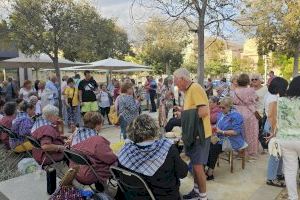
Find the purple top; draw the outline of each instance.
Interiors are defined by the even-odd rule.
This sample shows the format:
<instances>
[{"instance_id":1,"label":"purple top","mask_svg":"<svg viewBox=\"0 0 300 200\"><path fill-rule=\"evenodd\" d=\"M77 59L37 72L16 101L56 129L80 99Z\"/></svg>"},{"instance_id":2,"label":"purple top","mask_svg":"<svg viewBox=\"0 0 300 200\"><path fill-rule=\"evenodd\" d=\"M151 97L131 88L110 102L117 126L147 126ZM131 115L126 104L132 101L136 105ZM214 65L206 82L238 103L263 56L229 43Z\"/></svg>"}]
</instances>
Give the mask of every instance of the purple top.
<instances>
[{"instance_id":1,"label":"purple top","mask_svg":"<svg viewBox=\"0 0 300 200\"><path fill-rule=\"evenodd\" d=\"M33 121L29 116L28 114L24 112L20 112L19 114L18 112L17 118L13 121L11 130L19 136L31 135L31 129L33 125L34 122ZM25 139L26 138L15 139L9 138L10 147L13 148L23 143Z\"/></svg>"}]
</instances>

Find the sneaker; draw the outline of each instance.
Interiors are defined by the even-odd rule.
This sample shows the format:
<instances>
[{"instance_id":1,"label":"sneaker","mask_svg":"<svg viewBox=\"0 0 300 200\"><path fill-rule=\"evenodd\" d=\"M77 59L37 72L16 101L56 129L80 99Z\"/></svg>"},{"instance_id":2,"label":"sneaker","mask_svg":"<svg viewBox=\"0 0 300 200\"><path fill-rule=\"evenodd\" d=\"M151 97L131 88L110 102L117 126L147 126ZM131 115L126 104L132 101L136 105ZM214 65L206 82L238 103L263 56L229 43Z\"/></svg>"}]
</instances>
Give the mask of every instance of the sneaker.
<instances>
[{"instance_id":1,"label":"sneaker","mask_svg":"<svg viewBox=\"0 0 300 200\"><path fill-rule=\"evenodd\" d=\"M186 200L199 200L200 198L200 194L198 193L193 189L192 191L185 195L183 195L183 199Z\"/></svg>"}]
</instances>

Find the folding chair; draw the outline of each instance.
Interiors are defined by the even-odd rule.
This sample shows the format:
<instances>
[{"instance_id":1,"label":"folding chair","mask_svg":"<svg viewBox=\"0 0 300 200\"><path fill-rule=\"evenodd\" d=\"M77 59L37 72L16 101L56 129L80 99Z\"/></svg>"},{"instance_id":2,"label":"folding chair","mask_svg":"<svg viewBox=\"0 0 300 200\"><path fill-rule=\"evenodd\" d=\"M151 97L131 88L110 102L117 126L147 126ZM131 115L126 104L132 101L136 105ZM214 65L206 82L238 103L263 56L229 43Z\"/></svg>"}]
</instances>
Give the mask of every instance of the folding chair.
<instances>
[{"instance_id":1,"label":"folding chair","mask_svg":"<svg viewBox=\"0 0 300 200\"><path fill-rule=\"evenodd\" d=\"M17 134L11 131L12 130L3 126L0 126L1 133L2 132L7 134L9 138L13 139L17 139L24 138L17 135ZM13 161L11 165L11 167L14 167L21 159L25 157L25 153L20 153ZM7 160L13 153L17 153L12 149L11 151L6 158L6 162ZM32 157L32 156L29 151L26 150L26 154L30 156L28 157ZM22 147L25 149L27 149L24 146ZM21 146L23 145L22 143Z\"/></svg>"},{"instance_id":2,"label":"folding chair","mask_svg":"<svg viewBox=\"0 0 300 200\"><path fill-rule=\"evenodd\" d=\"M64 152L68 160L69 160L79 165L81 165L88 166L97 179L100 184L101 182L101 180L93 167L91 162L85 155L81 154L78 152L73 150L65 149ZM90 186L91 189L97 192L100 192L96 190ZM103 186L103 190L104 190L104 186L102 185ZM104 191L99 191L102 192Z\"/></svg>"},{"instance_id":3,"label":"folding chair","mask_svg":"<svg viewBox=\"0 0 300 200\"><path fill-rule=\"evenodd\" d=\"M41 146L39 142L39 141L34 138L30 136L26 136L26 139L36 148L42 150ZM52 163L52 164L56 164L58 162L54 161L54 160L48 152L44 151L43 151L48 158L49 158Z\"/></svg>"},{"instance_id":4,"label":"folding chair","mask_svg":"<svg viewBox=\"0 0 300 200\"><path fill-rule=\"evenodd\" d=\"M124 195L126 200L155 200L155 198L152 192L146 182L138 175L137 174L124 169L118 168L120 167L111 166L110 169L111 172L120 189Z\"/></svg>"}]
</instances>

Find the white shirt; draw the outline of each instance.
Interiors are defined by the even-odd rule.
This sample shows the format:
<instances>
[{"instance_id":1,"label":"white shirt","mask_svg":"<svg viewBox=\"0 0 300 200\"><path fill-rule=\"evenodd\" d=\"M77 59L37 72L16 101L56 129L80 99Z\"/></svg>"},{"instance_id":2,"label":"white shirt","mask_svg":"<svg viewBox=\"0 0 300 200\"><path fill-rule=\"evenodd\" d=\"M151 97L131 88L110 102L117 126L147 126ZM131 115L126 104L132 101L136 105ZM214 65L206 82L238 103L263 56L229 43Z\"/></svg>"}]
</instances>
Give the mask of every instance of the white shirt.
<instances>
[{"instance_id":1,"label":"white shirt","mask_svg":"<svg viewBox=\"0 0 300 200\"><path fill-rule=\"evenodd\" d=\"M100 107L104 108L106 107L110 107L110 102L109 97L107 92L99 91L101 92L97 95L99 100L100 100Z\"/></svg>"},{"instance_id":2,"label":"white shirt","mask_svg":"<svg viewBox=\"0 0 300 200\"><path fill-rule=\"evenodd\" d=\"M29 100L29 95L34 92L33 89L29 90L29 91L23 88L21 88L19 93L20 97L22 94L23 100L28 102Z\"/></svg>"},{"instance_id":3,"label":"white shirt","mask_svg":"<svg viewBox=\"0 0 300 200\"><path fill-rule=\"evenodd\" d=\"M268 92L267 93L265 97L264 104L264 106L265 112L268 117L269 111L269 105L273 102L277 102L279 97L278 95L274 95Z\"/></svg>"},{"instance_id":4,"label":"white shirt","mask_svg":"<svg viewBox=\"0 0 300 200\"><path fill-rule=\"evenodd\" d=\"M259 89L255 91L257 96L258 96L259 100L258 98L257 107L257 111L259 112L260 116L263 116L264 107L264 103L265 97L268 92L268 90L267 86L264 86Z\"/></svg>"}]
</instances>

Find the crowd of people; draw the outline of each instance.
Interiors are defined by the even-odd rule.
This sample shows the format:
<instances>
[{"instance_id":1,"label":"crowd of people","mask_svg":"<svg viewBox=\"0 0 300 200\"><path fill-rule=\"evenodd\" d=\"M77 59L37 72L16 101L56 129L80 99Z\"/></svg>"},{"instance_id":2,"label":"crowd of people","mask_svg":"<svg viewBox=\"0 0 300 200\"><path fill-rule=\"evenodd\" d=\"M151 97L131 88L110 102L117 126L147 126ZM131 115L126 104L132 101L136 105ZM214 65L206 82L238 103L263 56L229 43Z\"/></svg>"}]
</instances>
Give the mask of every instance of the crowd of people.
<instances>
[{"instance_id":1,"label":"crowd of people","mask_svg":"<svg viewBox=\"0 0 300 200\"><path fill-rule=\"evenodd\" d=\"M108 85L97 83L91 75L90 71L85 71L83 80L78 74L72 78L63 76L61 87L56 86L58 81L56 76L51 76L46 82L37 80L34 84L28 80L24 82L23 87L19 90L16 83L11 79L3 83L0 105L0 125L10 129L21 137L17 139L8 137L5 133L1 133L1 140L7 149L13 149L17 152L32 151L33 156L38 163L42 165L51 164L51 160L45 155L46 151L54 161L61 161L65 159L63 152L67 147L83 153L88 157L100 179L99 181L87 166L81 166L77 175L77 180L83 184L95 184L96 188L102 191L106 188L107 179L111 177L109 170L110 166L117 166L139 174L147 183L157 199L180 199L179 188L181 179L190 171L194 178L194 188L188 194L183 195L183 199L194 199L207 200L206 182L214 179L214 169L219 156L223 151L239 151L244 150L248 161L253 162L258 158L260 151L267 148L267 143L276 134L277 124L277 106L278 98L285 96L292 98L300 96L300 77L296 77L289 85L287 80L270 73L270 80L264 86L262 78L259 74L241 74L232 77L229 84L224 77L215 88L210 78L204 88L192 80L189 72L183 68L179 68L174 72L173 77L159 78L157 82L152 76L148 76L144 84L128 78L121 80L112 79ZM283 157L269 156L267 170L266 183L272 186L283 187L287 184L290 199L298 199L295 179L297 166L295 159L299 156L300 150L295 141L291 146L289 142L283 141ZM109 114L112 105L116 109L119 120L120 134L126 141L119 154L115 155L110 147L110 142L99 134L107 117L107 123L111 124ZM189 165L181 159L181 150L173 142L162 135L159 128L164 126L165 132L169 132L176 126L180 126L182 130L182 139L184 146L184 152L190 159ZM149 112L158 112L158 122L146 114L142 114L142 104L144 100ZM40 142L42 149L35 149L26 139L26 135L31 136ZM64 122L72 134L67 138L63 137L61 126ZM59 117L58 101L62 102L63 119ZM125 199L122 193L119 189L115 199ZM71 162L70 167L77 165ZM282 168L289 164L293 166Z\"/></svg>"}]
</instances>

